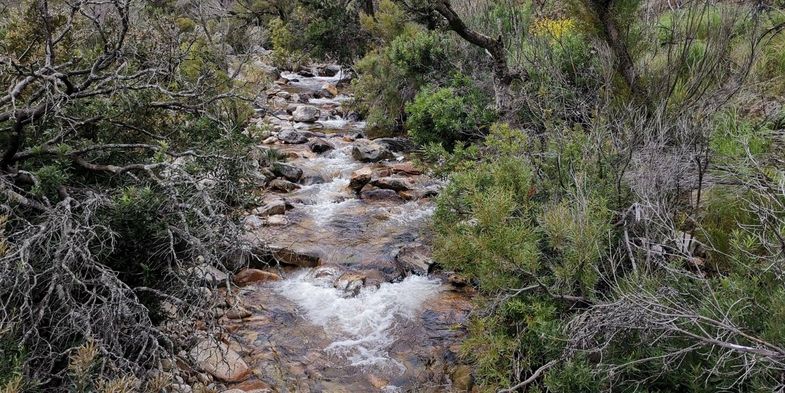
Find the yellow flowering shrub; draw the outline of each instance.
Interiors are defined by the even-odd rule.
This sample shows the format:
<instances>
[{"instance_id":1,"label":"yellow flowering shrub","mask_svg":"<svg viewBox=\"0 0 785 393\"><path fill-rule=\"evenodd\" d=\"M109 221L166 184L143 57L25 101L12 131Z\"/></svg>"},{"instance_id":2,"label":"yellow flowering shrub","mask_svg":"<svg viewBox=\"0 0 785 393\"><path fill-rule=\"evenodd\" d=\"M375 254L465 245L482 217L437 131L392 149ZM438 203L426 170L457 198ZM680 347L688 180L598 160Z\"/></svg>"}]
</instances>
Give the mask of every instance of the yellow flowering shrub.
<instances>
[{"instance_id":1,"label":"yellow flowering shrub","mask_svg":"<svg viewBox=\"0 0 785 393\"><path fill-rule=\"evenodd\" d=\"M533 36L542 37L548 37L558 39L568 33L574 32L576 25L575 21L570 18L542 18L533 22L530 28L530 32Z\"/></svg>"}]
</instances>

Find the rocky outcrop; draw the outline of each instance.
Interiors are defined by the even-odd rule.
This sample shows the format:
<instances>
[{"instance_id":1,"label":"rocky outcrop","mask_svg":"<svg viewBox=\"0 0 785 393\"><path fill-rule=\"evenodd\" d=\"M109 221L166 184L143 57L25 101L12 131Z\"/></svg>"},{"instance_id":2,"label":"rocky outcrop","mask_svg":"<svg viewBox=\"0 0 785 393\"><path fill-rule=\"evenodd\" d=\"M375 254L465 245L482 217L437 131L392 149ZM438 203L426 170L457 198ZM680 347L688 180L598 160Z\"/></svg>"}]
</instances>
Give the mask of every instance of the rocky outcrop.
<instances>
[{"instance_id":1,"label":"rocky outcrop","mask_svg":"<svg viewBox=\"0 0 785 393\"><path fill-rule=\"evenodd\" d=\"M197 367L203 371L212 375L216 378L224 382L239 382L245 379L251 374L251 370L247 364L238 353L231 349L224 343L211 339L205 339L200 342L190 350L189 355Z\"/></svg>"},{"instance_id":2,"label":"rocky outcrop","mask_svg":"<svg viewBox=\"0 0 785 393\"><path fill-rule=\"evenodd\" d=\"M363 142L357 142L352 149L352 156L355 160L366 163L373 162L377 162L394 158L394 154L387 148L377 143L369 141L365 141Z\"/></svg>"},{"instance_id":3,"label":"rocky outcrop","mask_svg":"<svg viewBox=\"0 0 785 393\"><path fill-rule=\"evenodd\" d=\"M279 162L272 165L272 172L277 176L282 177L290 181L295 182L299 181L303 175L303 170L295 166Z\"/></svg>"},{"instance_id":4,"label":"rocky outcrop","mask_svg":"<svg viewBox=\"0 0 785 393\"><path fill-rule=\"evenodd\" d=\"M259 283L273 281L277 281L281 279L281 278L278 274L257 269L250 268L239 271L233 278L234 283L239 286L244 286Z\"/></svg>"},{"instance_id":5,"label":"rocky outcrop","mask_svg":"<svg viewBox=\"0 0 785 393\"><path fill-rule=\"evenodd\" d=\"M319 118L321 114L320 109L312 106L306 105L301 105L296 108L292 114L294 121L298 122L311 123L316 122Z\"/></svg>"},{"instance_id":6,"label":"rocky outcrop","mask_svg":"<svg viewBox=\"0 0 785 393\"><path fill-rule=\"evenodd\" d=\"M334 146L326 140L319 138L317 138L310 141L308 145L312 152L317 153L323 153L328 151L334 149Z\"/></svg>"},{"instance_id":7,"label":"rocky outcrop","mask_svg":"<svg viewBox=\"0 0 785 393\"><path fill-rule=\"evenodd\" d=\"M286 129L279 132L277 136L277 139L285 143L290 144L302 144L308 142L308 138L304 135L297 131L293 129Z\"/></svg>"}]
</instances>

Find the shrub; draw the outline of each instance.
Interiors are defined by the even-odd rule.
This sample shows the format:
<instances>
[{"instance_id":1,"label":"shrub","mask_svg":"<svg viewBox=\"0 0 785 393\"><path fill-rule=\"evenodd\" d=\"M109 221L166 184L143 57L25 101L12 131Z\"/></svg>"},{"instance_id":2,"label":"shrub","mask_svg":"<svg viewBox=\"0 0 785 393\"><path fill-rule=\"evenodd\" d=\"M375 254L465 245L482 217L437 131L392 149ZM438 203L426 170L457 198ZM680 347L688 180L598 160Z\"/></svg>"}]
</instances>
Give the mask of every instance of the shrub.
<instances>
[{"instance_id":1,"label":"shrub","mask_svg":"<svg viewBox=\"0 0 785 393\"><path fill-rule=\"evenodd\" d=\"M428 86L422 89L412 101L406 105L407 120L406 124L408 133L414 142L421 145L432 143L440 143L448 149L452 149L456 142L468 140L483 135L496 116L490 108L490 98L484 96L467 82L465 78L458 76L453 82L452 86L439 88L432 86Z\"/></svg>"}]
</instances>

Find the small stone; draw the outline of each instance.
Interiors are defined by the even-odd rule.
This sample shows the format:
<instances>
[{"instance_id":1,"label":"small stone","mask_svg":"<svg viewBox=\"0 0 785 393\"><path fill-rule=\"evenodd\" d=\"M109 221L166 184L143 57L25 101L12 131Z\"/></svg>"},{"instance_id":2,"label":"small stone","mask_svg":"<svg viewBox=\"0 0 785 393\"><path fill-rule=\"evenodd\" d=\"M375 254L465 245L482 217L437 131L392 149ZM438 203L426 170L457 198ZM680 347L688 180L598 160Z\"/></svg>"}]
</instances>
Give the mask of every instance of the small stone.
<instances>
[{"instance_id":1,"label":"small stone","mask_svg":"<svg viewBox=\"0 0 785 393\"><path fill-rule=\"evenodd\" d=\"M250 215L250 216L245 217L243 221L243 227L247 230L254 230L262 227L264 223L262 219L258 216L254 215Z\"/></svg>"},{"instance_id":2,"label":"small stone","mask_svg":"<svg viewBox=\"0 0 785 393\"><path fill-rule=\"evenodd\" d=\"M252 211L256 215L262 217L285 214L287 210L291 208L292 206L282 199L278 199L269 202L265 205L257 208Z\"/></svg>"},{"instance_id":3,"label":"small stone","mask_svg":"<svg viewBox=\"0 0 785 393\"><path fill-rule=\"evenodd\" d=\"M281 215L276 215L278 216L272 216L266 219L266 225L271 226L280 226L287 225L289 222L287 218L285 216Z\"/></svg>"},{"instance_id":4,"label":"small stone","mask_svg":"<svg viewBox=\"0 0 785 393\"><path fill-rule=\"evenodd\" d=\"M216 285L227 280L228 276L216 268L212 266L206 265L202 265L194 267L188 269L187 272L189 275L195 278L200 282L210 285Z\"/></svg>"},{"instance_id":5,"label":"small stone","mask_svg":"<svg viewBox=\"0 0 785 393\"><path fill-rule=\"evenodd\" d=\"M224 314L225 317L232 320L236 320L245 318L249 317L253 315L251 312L246 309L241 307L237 307L226 311Z\"/></svg>"},{"instance_id":6,"label":"small stone","mask_svg":"<svg viewBox=\"0 0 785 393\"><path fill-rule=\"evenodd\" d=\"M274 144L280 140L277 137L273 136L267 138L262 141L263 144Z\"/></svg>"}]
</instances>

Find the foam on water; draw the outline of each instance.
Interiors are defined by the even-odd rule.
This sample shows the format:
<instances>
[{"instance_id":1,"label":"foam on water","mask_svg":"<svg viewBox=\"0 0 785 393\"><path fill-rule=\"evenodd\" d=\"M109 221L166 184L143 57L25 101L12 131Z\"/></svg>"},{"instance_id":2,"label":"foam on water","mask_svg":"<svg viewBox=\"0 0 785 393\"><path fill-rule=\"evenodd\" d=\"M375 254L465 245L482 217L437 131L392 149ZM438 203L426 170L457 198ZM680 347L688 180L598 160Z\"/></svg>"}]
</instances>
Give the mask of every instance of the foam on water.
<instances>
[{"instance_id":1,"label":"foam on water","mask_svg":"<svg viewBox=\"0 0 785 393\"><path fill-rule=\"evenodd\" d=\"M397 338L397 328L399 324L416 317L423 304L442 290L441 284L438 280L420 276L411 276L398 283L384 283L377 287L364 287L356 297L347 297L344 291L332 287L333 277L318 278L309 270L276 284L276 291L286 298L296 303L308 321L324 328L334 341L325 350L347 360L351 365L356 366L403 372L401 364L390 358L388 350Z\"/></svg>"},{"instance_id":2,"label":"foam on water","mask_svg":"<svg viewBox=\"0 0 785 393\"><path fill-rule=\"evenodd\" d=\"M435 206L432 204L421 204L415 201L411 201L401 205L390 209L391 214L389 219L399 225L405 225L421 221L431 217L435 210Z\"/></svg>"}]
</instances>

